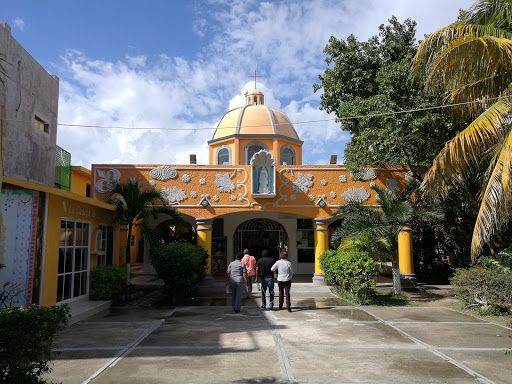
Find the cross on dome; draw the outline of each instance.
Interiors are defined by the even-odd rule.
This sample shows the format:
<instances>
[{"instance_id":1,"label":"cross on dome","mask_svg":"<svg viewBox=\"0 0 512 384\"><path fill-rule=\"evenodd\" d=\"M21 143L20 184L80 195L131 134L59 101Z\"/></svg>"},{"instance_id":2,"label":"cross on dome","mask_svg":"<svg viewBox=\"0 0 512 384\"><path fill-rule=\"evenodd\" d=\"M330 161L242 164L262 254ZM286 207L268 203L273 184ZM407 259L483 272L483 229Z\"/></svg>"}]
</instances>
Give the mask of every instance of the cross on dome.
<instances>
[{"instance_id":1,"label":"cross on dome","mask_svg":"<svg viewBox=\"0 0 512 384\"><path fill-rule=\"evenodd\" d=\"M254 83L255 81L254 89L258 88L257 87L256 82L257 78L263 77L261 76L257 76L256 71L255 69L254 74L254 75L249 76L250 78L254 77Z\"/></svg>"}]
</instances>

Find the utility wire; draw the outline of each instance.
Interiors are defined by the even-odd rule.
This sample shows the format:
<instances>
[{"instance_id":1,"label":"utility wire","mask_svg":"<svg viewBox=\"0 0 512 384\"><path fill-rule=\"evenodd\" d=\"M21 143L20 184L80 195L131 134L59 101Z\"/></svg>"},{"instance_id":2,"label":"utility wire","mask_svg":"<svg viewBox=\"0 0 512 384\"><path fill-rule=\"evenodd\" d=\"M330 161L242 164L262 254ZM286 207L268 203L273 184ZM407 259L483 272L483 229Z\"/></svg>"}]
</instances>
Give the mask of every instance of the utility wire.
<instances>
[{"instance_id":1,"label":"utility wire","mask_svg":"<svg viewBox=\"0 0 512 384\"><path fill-rule=\"evenodd\" d=\"M275 126L286 125L290 124L292 125L309 124L332 121L340 121L357 119L378 117L425 111L448 108L477 103L481 103L493 101L510 97L508 96L501 96L499 97L476 100L466 102L429 107L408 110L369 114L365 115L359 115L336 118L314 120L275 124ZM136 127L114 126L87 125L79 124L57 123L57 126L89 128L112 129L137 130L157 130L180 131L197 131L223 129L236 129L238 126L216 127L182 128L156 127ZM268 124L263 124L259 125L243 125L244 128L265 127L270 125ZM6 119L6 121L19 121L15 119ZM31 123L32 121L26 122Z\"/></svg>"}]
</instances>

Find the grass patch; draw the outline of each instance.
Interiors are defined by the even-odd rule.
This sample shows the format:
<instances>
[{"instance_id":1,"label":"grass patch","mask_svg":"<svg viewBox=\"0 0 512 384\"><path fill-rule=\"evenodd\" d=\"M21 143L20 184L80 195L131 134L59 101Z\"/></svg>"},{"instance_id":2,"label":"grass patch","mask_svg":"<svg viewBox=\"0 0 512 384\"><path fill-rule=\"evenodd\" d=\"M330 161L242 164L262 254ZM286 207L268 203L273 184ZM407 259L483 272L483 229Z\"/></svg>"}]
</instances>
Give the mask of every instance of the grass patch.
<instances>
[{"instance_id":1,"label":"grass patch","mask_svg":"<svg viewBox=\"0 0 512 384\"><path fill-rule=\"evenodd\" d=\"M472 307L467 309L462 302L458 301L451 304L452 308L459 311L473 316L482 320L495 323L504 326L508 326L508 324L512 323L512 313L500 315L486 315L484 311L479 308Z\"/></svg>"},{"instance_id":2,"label":"grass patch","mask_svg":"<svg viewBox=\"0 0 512 384\"><path fill-rule=\"evenodd\" d=\"M407 296L403 293L396 295L391 291L376 290L374 294L370 296L368 300L367 305L380 306L410 306L411 302L407 298Z\"/></svg>"},{"instance_id":3,"label":"grass patch","mask_svg":"<svg viewBox=\"0 0 512 384\"><path fill-rule=\"evenodd\" d=\"M392 291L385 291L377 289L367 299L365 305L380 306L410 306L411 302L407 298L406 294L402 293L395 296ZM339 297L347 301L348 301L349 305L360 305L360 303L347 291L339 288L334 291Z\"/></svg>"}]
</instances>

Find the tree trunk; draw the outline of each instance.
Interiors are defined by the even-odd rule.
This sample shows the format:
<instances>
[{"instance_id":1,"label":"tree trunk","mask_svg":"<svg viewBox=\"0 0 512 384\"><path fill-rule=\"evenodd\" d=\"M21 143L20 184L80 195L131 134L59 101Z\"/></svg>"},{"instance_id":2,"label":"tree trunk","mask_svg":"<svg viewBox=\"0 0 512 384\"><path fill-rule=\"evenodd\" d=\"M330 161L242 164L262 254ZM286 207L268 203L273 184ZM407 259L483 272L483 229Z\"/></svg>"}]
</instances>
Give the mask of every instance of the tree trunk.
<instances>
[{"instance_id":1,"label":"tree trunk","mask_svg":"<svg viewBox=\"0 0 512 384\"><path fill-rule=\"evenodd\" d=\"M131 269L130 271L131 251L130 246L131 242L132 224L131 222L128 226L128 232L126 246L126 280L125 284L127 288L130 284L130 277Z\"/></svg>"},{"instance_id":2,"label":"tree trunk","mask_svg":"<svg viewBox=\"0 0 512 384\"><path fill-rule=\"evenodd\" d=\"M393 255L392 260L392 267L393 287L393 291L395 295L400 294L401 292L401 288L400 273L399 268L398 255Z\"/></svg>"}]
</instances>

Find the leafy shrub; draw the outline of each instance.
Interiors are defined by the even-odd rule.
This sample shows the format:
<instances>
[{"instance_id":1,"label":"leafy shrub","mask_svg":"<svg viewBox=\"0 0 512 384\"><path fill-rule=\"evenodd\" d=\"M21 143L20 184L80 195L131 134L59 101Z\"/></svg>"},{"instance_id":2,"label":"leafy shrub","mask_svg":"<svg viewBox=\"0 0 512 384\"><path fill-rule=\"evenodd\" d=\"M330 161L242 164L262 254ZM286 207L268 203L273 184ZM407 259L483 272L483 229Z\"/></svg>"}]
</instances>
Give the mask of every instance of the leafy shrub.
<instances>
[{"instance_id":1,"label":"leafy shrub","mask_svg":"<svg viewBox=\"0 0 512 384\"><path fill-rule=\"evenodd\" d=\"M35 305L25 308L12 308L0 310L0 382L9 383L47 383L40 376L51 371L49 364L51 357L52 348L56 334L66 326L70 313L70 308L66 305L50 307L39 307Z\"/></svg>"},{"instance_id":2,"label":"leafy shrub","mask_svg":"<svg viewBox=\"0 0 512 384\"><path fill-rule=\"evenodd\" d=\"M116 299L121 292L124 286L126 278L126 268L115 265L99 265L90 269L90 289L89 296L91 300L107 300Z\"/></svg>"},{"instance_id":3,"label":"leafy shrub","mask_svg":"<svg viewBox=\"0 0 512 384\"><path fill-rule=\"evenodd\" d=\"M209 255L204 249L196 245L184 242L175 242L151 248L150 260L156 271L159 278L164 281L164 293L175 299L190 297L196 284L204 277L206 264Z\"/></svg>"},{"instance_id":4,"label":"leafy shrub","mask_svg":"<svg viewBox=\"0 0 512 384\"><path fill-rule=\"evenodd\" d=\"M369 294L373 292L375 288L375 281L378 271L377 263L369 256L367 252L351 251L338 251L330 250L323 253L320 257L320 265L324 272L324 278L332 284L350 293L354 301L364 304Z\"/></svg>"},{"instance_id":5,"label":"leafy shrub","mask_svg":"<svg viewBox=\"0 0 512 384\"><path fill-rule=\"evenodd\" d=\"M511 308L512 304L512 274L496 270L491 270L480 267L468 269L457 269L451 280L451 284L455 286L454 291L456 295L467 307L474 306L478 306L483 309L487 309L491 307L502 308Z\"/></svg>"}]
</instances>

